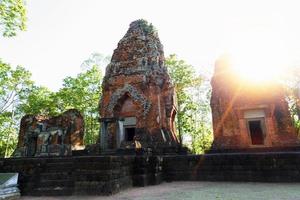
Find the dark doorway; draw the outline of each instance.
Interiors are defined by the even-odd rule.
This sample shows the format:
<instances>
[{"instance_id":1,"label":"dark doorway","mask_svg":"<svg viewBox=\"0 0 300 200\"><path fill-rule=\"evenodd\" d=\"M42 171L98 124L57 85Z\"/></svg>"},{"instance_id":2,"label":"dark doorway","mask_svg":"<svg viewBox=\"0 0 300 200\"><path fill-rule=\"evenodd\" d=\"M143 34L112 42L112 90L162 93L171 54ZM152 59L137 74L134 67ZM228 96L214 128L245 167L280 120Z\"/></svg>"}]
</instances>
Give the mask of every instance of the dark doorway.
<instances>
[{"instance_id":1,"label":"dark doorway","mask_svg":"<svg viewBox=\"0 0 300 200\"><path fill-rule=\"evenodd\" d=\"M128 141L133 141L134 140L135 132L135 128L133 127L129 128L125 128L125 140Z\"/></svg>"},{"instance_id":2,"label":"dark doorway","mask_svg":"<svg viewBox=\"0 0 300 200\"><path fill-rule=\"evenodd\" d=\"M263 131L262 127L261 120L257 120L253 121L248 121L249 129L252 142L253 145L262 145L264 144Z\"/></svg>"}]
</instances>

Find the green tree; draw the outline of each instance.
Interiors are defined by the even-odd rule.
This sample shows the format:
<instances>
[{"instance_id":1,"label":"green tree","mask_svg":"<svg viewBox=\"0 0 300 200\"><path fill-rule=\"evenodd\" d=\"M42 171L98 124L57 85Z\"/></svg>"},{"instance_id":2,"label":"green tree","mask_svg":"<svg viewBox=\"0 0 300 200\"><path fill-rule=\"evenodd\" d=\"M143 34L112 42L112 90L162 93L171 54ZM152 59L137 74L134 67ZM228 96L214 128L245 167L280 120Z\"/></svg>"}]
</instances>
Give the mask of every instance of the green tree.
<instances>
[{"instance_id":1,"label":"green tree","mask_svg":"<svg viewBox=\"0 0 300 200\"><path fill-rule=\"evenodd\" d=\"M20 113L17 112L19 106L27 97L28 92L31 88L33 83L30 79L32 75L22 67L18 67L13 70L9 64L5 63L0 60L0 136L1 140L0 145L0 156L9 156L13 151L17 142L17 138L18 122L20 118Z\"/></svg>"},{"instance_id":2,"label":"green tree","mask_svg":"<svg viewBox=\"0 0 300 200\"><path fill-rule=\"evenodd\" d=\"M98 111L98 105L101 94L101 90L102 74L100 69L97 65L88 70L79 74L75 78L71 77L64 78L63 88L59 90L55 96L58 108L62 111L73 108L77 109L83 114L85 121L85 139L84 137L85 144L91 144L96 143L96 140L99 134L99 124L98 120L99 116Z\"/></svg>"},{"instance_id":3,"label":"green tree","mask_svg":"<svg viewBox=\"0 0 300 200\"><path fill-rule=\"evenodd\" d=\"M183 60L178 59L176 55L173 54L166 58L166 64L176 90L177 100L177 124L178 136L181 146L184 138L190 139L190 147L194 153L199 153L206 149L210 146L212 138L211 130L210 125L209 127L210 122L207 116L210 114L209 99L209 94L204 93L205 89L210 89L207 86L207 80L205 85L204 82L205 80L203 76L197 75L193 66L188 64Z\"/></svg>"},{"instance_id":4,"label":"green tree","mask_svg":"<svg viewBox=\"0 0 300 200\"><path fill-rule=\"evenodd\" d=\"M5 156L6 157L10 155L13 151L17 142L17 127L18 123L16 123L18 118L15 112L15 109L20 101L26 96L26 91L31 84L30 77L30 73L23 68L19 67L14 71L9 64L5 63L0 59L0 155L1 157ZM10 37L15 36L18 30L25 30L26 14L25 4L23 0L0 0L0 34L5 37Z\"/></svg>"},{"instance_id":5,"label":"green tree","mask_svg":"<svg viewBox=\"0 0 300 200\"><path fill-rule=\"evenodd\" d=\"M9 64L5 63L0 60L0 114L12 110L12 106L17 104L20 100L21 102L25 97L28 91L31 87L33 83L30 79L32 74L23 68L18 66L14 71Z\"/></svg>"},{"instance_id":6,"label":"green tree","mask_svg":"<svg viewBox=\"0 0 300 200\"><path fill-rule=\"evenodd\" d=\"M20 30L24 31L26 28L26 24L25 26L26 20L26 13L25 4L24 0L0 0L0 32L3 36L7 37L11 37L16 35L17 31Z\"/></svg>"},{"instance_id":7,"label":"green tree","mask_svg":"<svg viewBox=\"0 0 300 200\"><path fill-rule=\"evenodd\" d=\"M48 115L52 116L57 114L59 113L55 96L56 94L55 92L51 92L48 88L40 86L36 86L34 85L28 92L28 94L22 103L18 107L18 111L21 113L37 115L37 114Z\"/></svg>"},{"instance_id":8,"label":"green tree","mask_svg":"<svg viewBox=\"0 0 300 200\"><path fill-rule=\"evenodd\" d=\"M204 153L204 151L209 149L213 141L212 125L211 112L210 103L211 89L210 82L208 77L210 77L207 75L202 75L203 79L202 84L195 87L194 88L194 93L192 94L193 98L193 101L196 105L196 112L193 113L194 127L194 131L192 132L192 136L191 147L193 152L196 153Z\"/></svg>"},{"instance_id":9,"label":"green tree","mask_svg":"<svg viewBox=\"0 0 300 200\"><path fill-rule=\"evenodd\" d=\"M166 63L176 91L177 99L178 112L177 113L177 125L178 133L180 144L182 144L183 136L183 132L190 132L191 127L189 124L192 114L195 110L195 106L192 101L192 98L189 91L195 85L199 84L201 81L200 77L195 77L195 72L194 68L183 60L178 60L176 55L173 54L166 58Z\"/></svg>"},{"instance_id":10,"label":"green tree","mask_svg":"<svg viewBox=\"0 0 300 200\"><path fill-rule=\"evenodd\" d=\"M7 113L2 113L0 116L0 157L8 157L11 155L15 148L16 147L18 135L17 130L18 127L17 126L14 115L12 112L5 112Z\"/></svg>"},{"instance_id":11,"label":"green tree","mask_svg":"<svg viewBox=\"0 0 300 200\"><path fill-rule=\"evenodd\" d=\"M287 70L288 72L284 78L284 82L283 85L285 86L286 92L286 96L289 103L289 106L294 125L297 131L299 138L300 136L300 67L292 67Z\"/></svg>"}]
</instances>

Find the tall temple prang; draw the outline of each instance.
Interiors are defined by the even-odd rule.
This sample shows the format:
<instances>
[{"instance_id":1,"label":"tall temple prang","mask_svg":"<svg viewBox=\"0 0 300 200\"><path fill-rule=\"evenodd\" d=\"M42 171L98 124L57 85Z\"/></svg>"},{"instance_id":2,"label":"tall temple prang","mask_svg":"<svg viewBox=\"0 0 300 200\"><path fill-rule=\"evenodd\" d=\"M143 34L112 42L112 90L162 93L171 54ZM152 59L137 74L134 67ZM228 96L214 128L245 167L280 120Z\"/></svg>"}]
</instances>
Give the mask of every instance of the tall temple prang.
<instances>
[{"instance_id":1,"label":"tall temple prang","mask_svg":"<svg viewBox=\"0 0 300 200\"><path fill-rule=\"evenodd\" d=\"M147 148L168 147L177 145L177 139L175 133L175 127L174 123L177 110L176 107L174 86L171 82L170 77L164 64L165 59L162 45L158 37L157 32L153 26L144 20L138 20L131 23L129 29L123 38L119 41L118 46L114 51L110 64L106 67L106 73L103 82L102 98L100 102L101 128L101 135L100 139L102 149L135 148Z\"/></svg>"}]
</instances>

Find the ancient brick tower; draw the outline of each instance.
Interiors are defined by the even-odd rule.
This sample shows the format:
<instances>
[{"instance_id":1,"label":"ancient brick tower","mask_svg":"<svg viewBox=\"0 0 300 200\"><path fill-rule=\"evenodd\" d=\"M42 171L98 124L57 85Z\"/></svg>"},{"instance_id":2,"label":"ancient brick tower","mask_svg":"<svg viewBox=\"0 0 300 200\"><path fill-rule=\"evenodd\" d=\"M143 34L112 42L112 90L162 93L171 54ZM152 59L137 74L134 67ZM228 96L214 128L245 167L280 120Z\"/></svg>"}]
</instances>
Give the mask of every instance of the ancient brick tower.
<instances>
[{"instance_id":1,"label":"ancient brick tower","mask_svg":"<svg viewBox=\"0 0 300 200\"><path fill-rule=\"evenodd\" d=\"M289 110L282 88L273 82L255 83L243 80L234 72L227 58L221 58L216 63L214 75L211 81L212 89L211 105L212 111L214 135L213 149L242 149L268 147L289 147L299 145L299 143L293 127Z\"/></svg>"},{"instance_id":2,"label":"ancient brick tower","mask_svg":"<svg viewBox=\"0 0 300 200\"><path fill-rule=\"evenodd\" d=\"M175 96L174 88L172 84L166 68L164 65L164 56L163 47L153 26L148 24L145 20L138 20L131 23L129 29L123 38L119 41L118 46L114 51L110 64L106 67L106 73L103 82L103 92L100 104L100 113L102 125L101 138L101 146L108 149L123 148L130 148L138 146L143 147L172 146L178 143L175 134L174 121L176 113Z\"/></svg>"}]
</instances>

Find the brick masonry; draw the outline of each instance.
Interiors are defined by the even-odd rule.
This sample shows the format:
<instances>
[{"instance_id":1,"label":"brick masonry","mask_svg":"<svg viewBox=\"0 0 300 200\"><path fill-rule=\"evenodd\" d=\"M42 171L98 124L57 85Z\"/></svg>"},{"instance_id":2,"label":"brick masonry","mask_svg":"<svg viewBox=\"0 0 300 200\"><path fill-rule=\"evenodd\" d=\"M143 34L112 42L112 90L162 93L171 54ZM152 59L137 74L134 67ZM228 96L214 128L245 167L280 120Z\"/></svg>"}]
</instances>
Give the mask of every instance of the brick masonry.
<instances>
[{"instance_id":1,"label":"brick masonry","mask_svg":"<svg viewBox=\"0 0 300 200\"><path fill-rule=\"evenodd\" d=\"M76 157L47 157L17 158L0 159L0 172L16 172L20 173L19 178L19 186L22 195L42 196L63 195L108 195L116 193L125 188L136 186L143 186L160 183L162 179L162 169L159 157L133 156L80 156Z\"/></svg>"},{"instance_id":2,"label":"brick masonry","mask_svg":"<svg viewBox=\"0 0 300 200\"><path fill-rule=\"evenodd\" d=\"M291 117L285 97L283 88L279 85L272 81L267 82L254 82L242 79L239 75L235 73L229 59L225 57L220 59L216 62L214 74L211 81L212 88L211 103L214 136L213 149L237 149L275 147L284 147L299 146L299 142L293 126ZM260 144L253 143L254 139L257 139L257 135L253 137L250 132L249 122L257 119L261 126L262 134L259 135Z\"/></svg>"},{"instance_id":3,"label":"brick masonry","mask_svg":"<svg viewBox=\"0 0 300 200\"><path fill-rule=\"evenodd\" d=\"M114 194L126 188L160 184L163 181L246 181L269 182L300 182L300 152L262 152L260 153L229 153L197 155L180 155L158 156L89 156L67 157L37 158L18 158L0 159L0 172L16 172L20 173L19 180L19 185L22 195L41 196L64 195L109 195Z\"/></svg>"},{"instance_id":4,"label":"brick masonry","mask_svg":"<svg viewBox=\"0 0 300 200\"><path fill-rule=\"evenodd\" d=\"M153 26L144 20L136 20L130 24L128 31L119 42L117 47L114 51L111 61L107 67L104 79L102 85L102 99L100 100L99 113L102 118L117 118L136 117L136 135L135 139L140 142L142 148L146 148L151 147L155 149L158 147L172 147L177 145L177 139L175 133L175 118L177 110L176 105L175 90L165 65L164 51L157 32Z\"/></svg>"}]
</instances>

